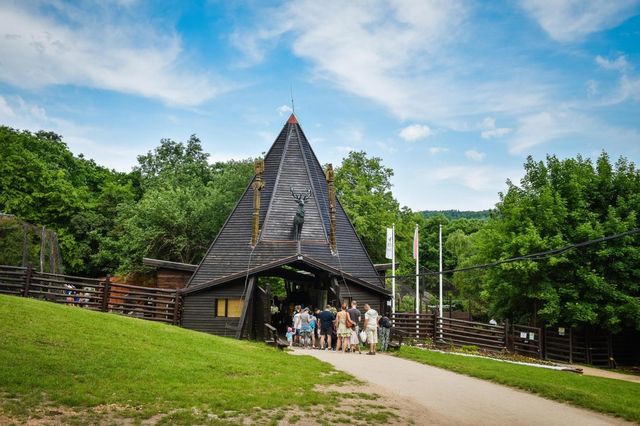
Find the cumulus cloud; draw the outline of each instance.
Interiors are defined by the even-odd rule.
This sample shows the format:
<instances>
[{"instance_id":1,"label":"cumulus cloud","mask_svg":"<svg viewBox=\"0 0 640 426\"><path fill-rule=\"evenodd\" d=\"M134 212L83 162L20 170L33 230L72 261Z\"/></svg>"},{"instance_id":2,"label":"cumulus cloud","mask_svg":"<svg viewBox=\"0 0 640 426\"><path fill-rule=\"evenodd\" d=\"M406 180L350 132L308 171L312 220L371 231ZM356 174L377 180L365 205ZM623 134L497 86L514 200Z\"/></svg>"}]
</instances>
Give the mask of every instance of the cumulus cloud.
<instances>
[{"instance_id":1,"label":"cumulus cloud","mask_svg":"<svg viewBox=\"0 0 640 426\"><path fill-rule=\"evenodd\" d=\"M291 107L285 104L279 106L276 110L280 116L291 114L293 111Z\"/></svg>"},{"instance_id":2,"label":"cumulus cloud","mask_svg":"<svg viewBox=\"0 0 640 426\"><path fill-rule=\"evenodd\" d=\"M466 157L471 160L479 162L483 160L486 156L486 154L485 153L474 150L468 150L466 151L465 152L465 157Z\"/></svg>"},{"instance_id":3,"label":"cumulus cloud","mask_svg":"<svg viewBox=\"0 0 640 426\"><path fill-rule=\"evenodd\" d=\"M640 0L618 0L614 1L604 0L522 0L521 5L554 40L562 42L571 42L580 40L593 33L616 27L639 11L640 7Z\"/></svg>"},{"instance_id":4,"label":"cumulus cloud","mask_svg":"<svg viewBox=\"0 0 640 426\"><path fill-rule=\"evenodd\" d=\"M495 118L491 117L486 117L483 121L480 126L483 130L481 132L481 136L483 139L500 138L511 132L511 129L504 127L500 128L496 127L496 123Z\"/></svg>"},{"instance_id":5,"label":"cumulus cloud","mask_svg":"<svg viewBox=\"0 0 640 426\"><path fill-rule=\"evenodd\" d=\"M587 116L567 109L558 109L539 112L534 114L526 115L519 119L517 129L509 143L509 152L516 154L520 154L535 146L555 141L560 141L578 137L584 142L591 141L599 142L613 140L632 146L640 140L640 134L635 130L608 125L591 116Z\"/></svg>"},{"instance_id":6,"label":"cumulus cloud","mask_svg":"<svg viewBox=\"0 0 640 426\"><path fill-rule=\"evenodd\" d=\"M428 177L436 182L449 181L453 183L475 191L492 191L496 192L504 186L507 177L514 177L522 175L520 170L508 170L491 166L448 166L436 168L428 172Z\"/></svg>"},{"instance_id":7,"label":"cumulus cloud","mask_svg":"<svg viewBox=\"0 0 640 426\"><path fill-rule=\"evenodd\" d=\"M426 125L414 124L406 127L402 129L399 133L399 137L408 142L413 142L424 139L431 135L432 133L431 129Z\"/></svg>"},{"instance_id":8,"label":"cumulus cloud","mask_svg":"<svg viewBox=\"0 0 640 426\"><path fill-rule=\"evenodd\" d=\"M629 65L624 55L619 55L616 59L612 60L598 55L595 59L596 63L601 67L608 70L616 70L621 71L628 67Z\"/></svg>"},{"instance_id":9,"label":"cumulus cloud","mask_svg":"<svg viewBox=\"0 0 640 426\"><path fill-rule=\"evenodd\" d=\"M129 15L120 7L116 15L107 4L94 7L90 14L71 4L55 3L50 4L56 11L45 16L40 10L38 3L26 2L3 5L0 9L0 48L2 55L0 62L0 81L22 88L35 88L52 85L74 85L114 91L161 100L167 104L191 106L200 104L229 89L228 85L209 72L195 70L184 57L181 39L173 31L158 33L152 23Z\"/></svg>"},{"instance_id":10,"label":"cumulus cloud","mask_svg":"<svg viewBox=\"0 0 640 426\"><path fill-rule=\"evenodd\" d=\"M448 150L450 149L443 147L429 147L428 150L430 154L434 155L442 153L450 151Z\"/></svg>"}]
</instances>

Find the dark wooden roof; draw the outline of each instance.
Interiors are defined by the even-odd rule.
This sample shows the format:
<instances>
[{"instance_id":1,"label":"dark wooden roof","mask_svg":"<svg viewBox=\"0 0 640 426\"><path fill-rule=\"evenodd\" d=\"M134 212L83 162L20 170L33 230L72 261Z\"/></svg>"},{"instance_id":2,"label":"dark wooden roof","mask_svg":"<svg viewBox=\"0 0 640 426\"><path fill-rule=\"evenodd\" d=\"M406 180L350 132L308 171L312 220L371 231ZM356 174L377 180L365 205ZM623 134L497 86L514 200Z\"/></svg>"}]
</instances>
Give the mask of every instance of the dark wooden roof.
<instances>
[{"instance_id":1,"label":"dark wooden roof","mask_svg":"<svg viewBox=\"0 0 640 426\"><path fill-rule=\"evenodd\" d=\"M177 270L188 271L192 272L196 270L198 265L176 262L162 260L158 259L148 258L143 258L143 265L158 268L172 269Z\"/></svg>"},{"instance_id":2,"label":"dark wooden roof","mask_svg":"<svg viewBox=\"0 0 640 426\"><path fill-rule=\"evenodd\" d=\"M351 280L385 291L384 285L339 201L336 206L336 229L337 253L332 253L329 243L329 221L328 188L323 169L296 119L292 114L264 159L265 167L263 176L264 188L261 192L260 235L255 248L251 247L251 234L253 189L250 181L244 193L196 270L187 287L200 289L236 278L239 274L255 272L266 266L282 265L283 259L292 262L300 255L310 264L325 265L327 272L346 275ZM293 222L297 206L290 193L290 186L299 192L311 188L312 196L305 206L305 217L300 244L294 239Z\"/></svg>"}]
</instances>

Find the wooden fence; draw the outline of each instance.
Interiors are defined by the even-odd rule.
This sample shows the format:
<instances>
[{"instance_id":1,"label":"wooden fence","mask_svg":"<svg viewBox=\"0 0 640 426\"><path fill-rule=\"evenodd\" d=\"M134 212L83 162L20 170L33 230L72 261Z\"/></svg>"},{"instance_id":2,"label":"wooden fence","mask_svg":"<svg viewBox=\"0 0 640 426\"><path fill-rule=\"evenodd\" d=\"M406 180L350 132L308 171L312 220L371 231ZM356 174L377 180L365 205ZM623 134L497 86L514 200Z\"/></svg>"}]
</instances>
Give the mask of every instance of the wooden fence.
<instances>
[{"instance_id":1,"label":"wooden fence","mask_svg":"<svg viewBox=\"0 0 640 426\"><path fill-rule=\"evenodd\" d=\"M394 327L404 332L407 337L413 339L432 339L436 344L461 346L466 345L473 345L484 349L500 351L505 348L507 344L505 327L476 322L461 320L452 318L440 317L432 313L419 314L411 313L394 313L391 318Z\"/></svg>"},{"instance_id":2,"label":"wooden fence","mask_svg":"<svg viewBox=\"0 0 640 426\"><path fill-rule=\"evenodd\" d=\"M534 358L543 358L543 351L542 346L543 338L540 328L515 324L512 326L511 341L511 347L514 353Z\"/></svg>"},{"instance_id":3,"label":"wooden fence","mask_svg":"<svg viewBox=\"0 0 640 426\"><path fill-rule=\"evenodd\" d=\"M179 324L181 307L179 290L135 286L111 282L109 275L104 279L96 279L37 272L29 267L20 267L0 266L0 293L34 298L105 312L113 312L145 319L173 324Z\"/></svg>"}]
</instances>

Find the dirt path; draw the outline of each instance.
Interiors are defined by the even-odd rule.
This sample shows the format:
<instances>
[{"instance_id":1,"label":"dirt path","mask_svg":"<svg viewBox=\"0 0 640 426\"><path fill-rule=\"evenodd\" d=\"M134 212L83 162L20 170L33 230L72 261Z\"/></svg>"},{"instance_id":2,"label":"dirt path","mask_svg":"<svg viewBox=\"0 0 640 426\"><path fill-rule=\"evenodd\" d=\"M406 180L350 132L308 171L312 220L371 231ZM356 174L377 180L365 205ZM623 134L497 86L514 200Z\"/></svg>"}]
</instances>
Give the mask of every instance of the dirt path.
<instances>
[{"instance_id":1,"label":"dirt path","mask_svg":"<svg viewBox=\"0 0 640 426\"><path fill-rule=\"evenodd\" d=\"M293 352L297 355L309 355L330 363L339 369L387 390L391 394L414 401L422 410L422 415L414 419L415 424L499 425L598 425L629 424L622 420L549 400L521 391L415 362L381 354L373 356L298 349Z\"/></svg>"},{"instance_id":2,"label":"dirt path","mask_svg":"<svg viewBox=\"0 0 640 426\"><path fill-rule=\"evenodd\" d=\"M600 377L622 380L640 384L640 376L629 374L619 373L615 371L600 369L582 365L577 365L577 367L582 369L584 375Z\"/></svg>"}]
</instances>

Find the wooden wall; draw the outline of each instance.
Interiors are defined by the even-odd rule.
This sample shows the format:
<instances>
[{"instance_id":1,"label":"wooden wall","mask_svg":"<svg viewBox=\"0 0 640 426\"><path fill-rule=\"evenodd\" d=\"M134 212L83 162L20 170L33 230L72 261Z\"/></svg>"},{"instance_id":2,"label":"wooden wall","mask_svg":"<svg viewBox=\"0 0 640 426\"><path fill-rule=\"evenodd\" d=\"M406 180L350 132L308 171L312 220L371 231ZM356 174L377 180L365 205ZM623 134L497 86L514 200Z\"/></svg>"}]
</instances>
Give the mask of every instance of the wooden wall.
<instances>
[{"instance_id":1,"label":"wooden wall","mask_svg":"<svg viewBox=\"0 0 640 426\"><path fill-rule=\"evenodd\" d=\"M194 330L223 336L234 337L238 326L239 318L215 317L215 299L220 298L238 298L242 296L245 289L244 280L238 280L232 282L193 293L188 293L183 295L182 327Z\"/></svg>"},{"instance_id":2,"label":"wooden wall","mask_svg":"<svg viewBox=\"0 0 640 426\"><path fill-rule=\"evenodd\" d=\"M189 280L193 273L192 271L185 271L174 269L162 268L158 268L157 273L157 288L183 289Z\"/></svg>"},{"instance_id":3,"label":"wooden wall","mask_svg":"<svg viewBox=\"0 0 640 426\"><path fill-rule=\"evenodd\" d=\"M340 290L340 299L342 300L349 299L358 301L358 308L362 311L365 303L367 303L380 314L382 315L387 308L386 304L387 298L377 292L368 289L359 285L346 283L342 280L339 280Z\"/></svg>"}]
</instances>

